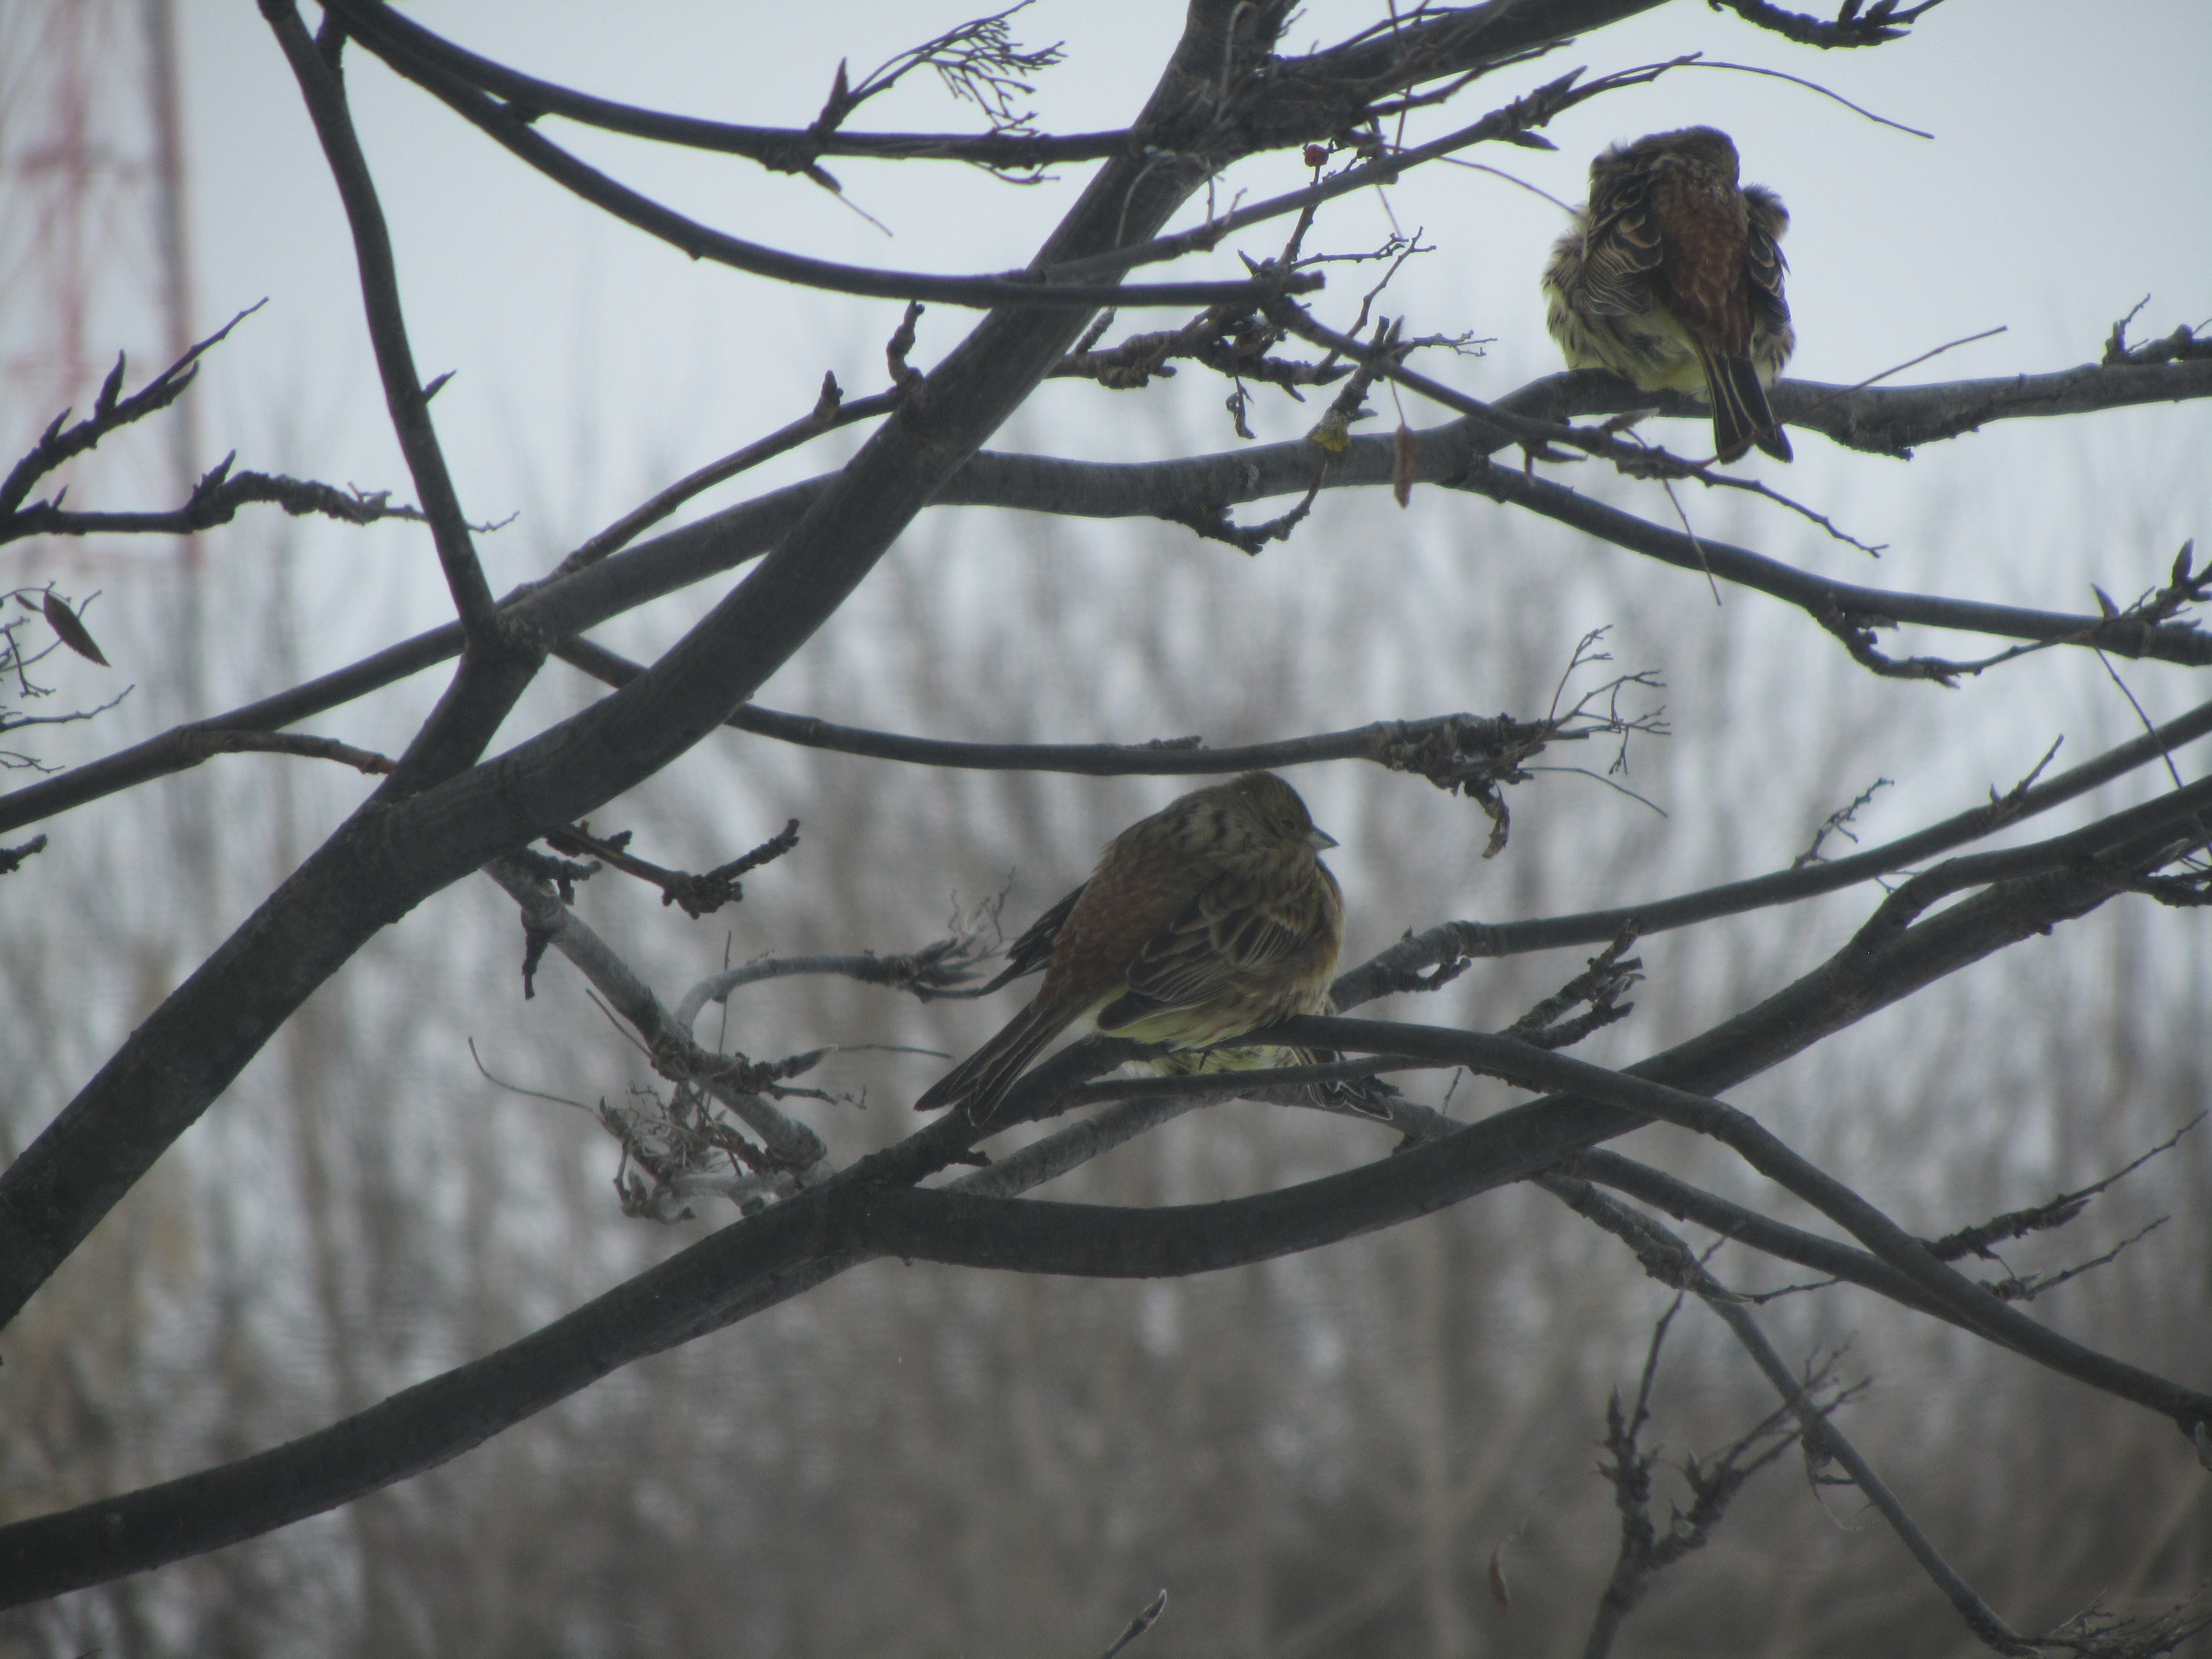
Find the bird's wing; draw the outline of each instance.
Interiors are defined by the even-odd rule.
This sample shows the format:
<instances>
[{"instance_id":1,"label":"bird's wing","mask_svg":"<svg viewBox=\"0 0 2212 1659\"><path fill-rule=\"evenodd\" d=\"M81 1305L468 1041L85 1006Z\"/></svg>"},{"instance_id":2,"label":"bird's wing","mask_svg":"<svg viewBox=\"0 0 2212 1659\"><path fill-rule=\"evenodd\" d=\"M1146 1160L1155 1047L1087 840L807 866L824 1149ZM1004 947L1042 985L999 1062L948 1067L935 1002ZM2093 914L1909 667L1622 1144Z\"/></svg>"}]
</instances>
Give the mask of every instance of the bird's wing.
<instances>
[{"instance_id":1,"label":"bird's wing","mask_svg":"<svg viewBox=\"0 0 2212 1659\"><path fill-rule=\"evenodd\" d=\"M1272 876L1257 878L1224 872L1203 886L1171 922L1142 945L1131 965L1123 993L1097 1017L1102 1030L1124 1027L1153 1014L1180 1008L1200 1008L1248 993L1255 979L1264 984L1287 965L1311 955L1326 930L1319 881L1285 881Z\"/></svg>"},{"instance_id":2,"label":"bird's wing","mask_svg":"<svg viewBox=\"0 0 2212 1659\"><path fill-rule=\"evenodd\" d=\"M1788 264L1778 245L1790 222L1788 211L1774 191L1753 185L1745 188L1747 234L1747 266L1751 281L1750 299L1755 315L1764 319L1769 327L1786 325L1790 316L1784 295L1784 275Z\"/></svg>"},{"instance_id":3,"label":"bird's wing","mask_svg":"<svg viewBox=\"0 0 2212 1659\"><path fill-rule=\"evenodd\" d=\"M1606 316L1643 314L1652 309L1650 273L1660 265L1664 251L1659 228L1649 208L1649 173L1641 167L1594 171L1583 263L1577 276L1577 292L1570 297L1577 308L1589 314Z\"/></svg>"},{"instance_id":4,"label":"bird's wing","mask_svg":"<svg viewBox=\"0 0 2212 1659\"><path fill-rule=\"evenodd\" d=\"M1043 970L1051 962L1060 930L1089 885L1082 884L1036 920L1007 949L1007 965L987 984L972 994L978 997L988 995L1016 979Z\"/></svg>"}]
</instances>

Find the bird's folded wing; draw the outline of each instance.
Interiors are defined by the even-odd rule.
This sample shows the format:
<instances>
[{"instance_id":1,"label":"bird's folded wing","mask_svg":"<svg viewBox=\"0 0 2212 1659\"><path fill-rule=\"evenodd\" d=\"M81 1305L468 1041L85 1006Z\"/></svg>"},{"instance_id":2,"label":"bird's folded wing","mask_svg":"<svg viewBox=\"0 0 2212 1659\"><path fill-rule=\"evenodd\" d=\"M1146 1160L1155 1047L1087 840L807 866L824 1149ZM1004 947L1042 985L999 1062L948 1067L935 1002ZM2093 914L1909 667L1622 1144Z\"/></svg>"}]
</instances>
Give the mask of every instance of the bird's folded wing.
<instances>
[{"instance_id":1,"label":"bird's folded wing","mask_svg":"<svg viewBox=\"0 0 2212 1659\"><path fill-rule=\"evenodd\" d=\"M1641 173L1629 173L1594 185L1583 259L1571 301L1579 309L1592 315L1639 315L1650 312L1652 303L1649 273L1658 267L1665 252L1661 234L1650 213L1645 178Z\"/></svg>"},{"instance_id":2,"label":"bird's folded wing","mask_svg":"<svg viewBox=\"0 0 2212 1659\"><path fill-rule=\"evenodd\" d=\"M1224 874L1206 884L1170 924L1145 942L1130 967L1125 993L1100 1012L1097 1020L1101 1030L1121 1029L1153 1015L1177 1009L1206 1007L1264 998L1265 988L1274 980L1292 981L1316 951L1323 930L1318 882L1288 884Z\"/></svg>"},{"instance_id":3,"label":"bird's folded wing","mask_svg":"<svg viewBox=\"0 0 2212 1659\"><path fill-rule=\"evenodd\" d=\"M1007 966L974 995L988 996L1017 978L1043 970L1051 963L1060 932L1073 909L1087 888L1088 883L1079 885L1036 919L1007 949Z\"/></svg>"},{"instance_id":4,"label":"bird's folded wing","mask_svg":"<svg viewBox=\"0 0 2212 1659\"><path fill-rule=\"evenodd\" d=\"M1770 326L1779 327L1789 323L1790 314L1784 291L1787 263L1779 248L1778 239L1788 228L1790 216L1778 198L1761 186L1751 185L1744 191L1747 210L1747 269L1752 283L1751 300L1755 313L1763 316Z\"/></svg>"}]
</instances>

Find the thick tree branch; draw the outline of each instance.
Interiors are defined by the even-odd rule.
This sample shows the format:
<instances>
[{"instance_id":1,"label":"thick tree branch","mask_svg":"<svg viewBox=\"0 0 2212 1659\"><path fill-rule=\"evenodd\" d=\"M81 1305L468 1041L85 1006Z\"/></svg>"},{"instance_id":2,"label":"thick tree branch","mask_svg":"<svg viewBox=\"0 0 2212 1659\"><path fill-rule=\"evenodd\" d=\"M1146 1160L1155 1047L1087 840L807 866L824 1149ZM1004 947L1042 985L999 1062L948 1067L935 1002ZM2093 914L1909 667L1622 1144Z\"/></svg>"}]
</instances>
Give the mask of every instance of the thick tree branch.
<instances>
[{"instance_id":1,"label":"thick tree branch","mask_svg":"<svg viewBox=\"0 0 2212 1659\"><path fill-rule=\"evenodd\" d=\"M0 1315L10 1318L90 1229L224 1088L307 996L374 933L429 894L554 826L574 821L665 765L714 729L842 603L902 529L1069 348L1085 324L1081 313L1023 308L993 313L908 396L771 556L643 678L589 709L469 772L403 800L385 791L338 831L149 1018L0 1180ZM1272 39L1253 32L1266 19L1237 0L1203 0L1147 109L1201 137L1222 125L1218 92L1244 98ZM1216 159L1200 155L1182 164L1108 165L1040 253L1045 262L1147 237L1207 174Z\"/></svg>"},{"instance_id":2,"label":"thick tree branch","mask_svg":"<svg viewBox=\"0 0 2212 1659\"><path fill-rule=\"evenodd\" d=\"M1136 1278L1212 1271L1337 1241L1472 1195L1454 1187L1452 1197L1405 1208L1446 1167L1470 1130L1344 1174L1253 1198L1209 1205L1133 1211L1106 1206L957 1198L914 1188L883 1189L852 1223L855 1236L887 1254L1006 1270ZM1919 1241L1744 1115L1715 1099L1651 1080L1646 1065L1620 1074L1505 1037L1380 1022L1308 1018L1285 1022L1258 1035L1269 1041L1388 1054L1467 1066L1528 1087L1564 1091L1484 1121L1485 1130L1530 1110L1565 1115L1581 1107L1607 1115L1593 1141L1626 1132L1638 1119L1657 1118L1723 1140L1762 1173L1839 1222L1881 1259L1982 1335L2060 1373L2172 1419L2185 1434L2212 1418L2212 1397L2086 1348L2034 1322L1935 1258Z\"/></svg>"},{"instance_id":3,"label":"thick tree branch","mask_svg":"<svg viewBox=\"0 0 2212 1659\"><path fill-rule=\"evenodd\" d=\"M1501 1111L1452 1135L1368 1166L1254 1198L1134 1213L1082 1206L1010 1203L971 1192L908 1190L914 1181L948 1163L982 1133L956 1112L789 1201L722 1231L513 1346L398 1395L370 1410L283 1447L139 1492L0 1528L0 1605L49 1595L255 1535L436 1465L635 1358L666 1349L808 1290L877 1253L1091 1275L1182 1274L1267 1258L1371 1231L1523 1178L1647 1121L1637 1113L1578 1097L1553 1097ZM1745 1013L1633 1068L1629 1075L1710 1094L1731 1086L1972 962L2103 903L2110 881L2074 872L2006 884L1955 905L1867 951L1853 947ZM1025 1120L1127 1049L1091 1042L1066 1051L1025 1078L1001 1115L1001 1127ZM2153 1378L2152 1395L2183 1413L2187 1401Z\"/></svg>"},{"instance_id":4,"label":"thick tree branch","mask_svg":"<svg viewBox=\"0 0 2212 1659\"><path fill-rule=\"evenodd\" d=\"M939 491L933 504L996 507L1098 518L1182 518L1192 512L1305 491L1314 483L1314 447L1303 440L1224 453L1146 464L1107 464L985 452L974 456ZM758 556L773 548L834 480L834 475L778 489L635 547L552 585L526 587L502 601L508 621L530 633L564 641L619 612ZM450 658L460 649L459 629L433 629L302 686L198 724L209 727L275 727L314 716ZM167 734L0 798L0 833L42 819L189 763ZM1583 372L1545 377L1492 406L1549 420L1650 405L1653 395L1635 393L1607 374ZM1462 419L1414 434L1417 482L1460 483L1473 464L1500 446L1477 422ZM1321 488L1390 487L1401 458L1391 438L1353 438L1330 462ZM1862 390L1828 405L1838 416L1882 425L1907 443L1925 436L1881 413L1888 400L1912 402L1944 387ZM2109 619L2026 611L2040 631L2072 625L2109 629ZM1938 606L1966 603L1920 596L1882 596L1872 615L1911 603ZM1753 568L1778 580L1811 583L1790 567L1763 560ZM2148 400L2110 380L2103 408ZM2087 370L1984 385L2033 387L2041 380L2090 376ZM1996 414L2038 414L2036 395ZM2203 374L2201 388L2179 395L2212 396L2212 373ZM1835 585L1831 597L1881 593ZM1803 602L1822 604L1817 586L1804 586ZM1778 404L1800 383L1784 382L1774 391Z\"/></svg>"}]
</instances>

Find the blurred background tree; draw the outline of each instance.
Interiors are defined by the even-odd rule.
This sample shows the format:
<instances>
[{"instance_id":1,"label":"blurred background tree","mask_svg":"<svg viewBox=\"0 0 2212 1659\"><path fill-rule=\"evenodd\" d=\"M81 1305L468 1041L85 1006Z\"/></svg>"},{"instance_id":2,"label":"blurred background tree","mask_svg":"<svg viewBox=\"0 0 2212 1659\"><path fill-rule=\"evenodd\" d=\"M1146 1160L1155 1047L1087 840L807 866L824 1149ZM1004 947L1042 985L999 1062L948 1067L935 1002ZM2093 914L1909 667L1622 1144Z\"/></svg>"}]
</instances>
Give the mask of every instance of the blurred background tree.
<instances>
[{"instance_id":1,"label":"blurred background tree","mask_svg":"<svg viewBox=\"0 0 2212 1659\"><path fill-rule=\"evenodd\" d=\"M1186 1279L1098 1281L886 1261L619 1372L406 1483L212 1553L0 1613L0 1652L1097 1651L1162 1584L1173 1592L1140 1651L1295 1655L1571 1651L1612 1568L1620 1534L1613 1487L1591 1469L1609 1389L1631 1395L1669 1294L1613 1242L1527 1186L1327 1249ZM1213 748L1463 708L1538 716L1597 627L1613 663L1665 679L1666 742L1639 738L1625 781L1665 817L1595 776L1547 772L1512 792L1505 851L1483 859L1488 821L1417 778L1341 764L1294 775L1336 836L1352 920L1346 964L1460 916L1552 917L1692 891L1784 866L1879 777L1851 829L1868 845L1973 805L2065 734L2067 763L2199 701L2187 665L2050 652L1948 691L1857 668L1804 617L1522 514L1421 487L1324 490L1287 541L1250 560L1186 528L933 507L760 695L853 726L988 742L1140 741L1200 732ZM641 1103L658 1081L557 957L518 1000L513 902L464 879L375 933L92 1233L1 1337L0 1520L23 1520L220 1467L521 1338L726 1224L624 1218L609 1184L619 1157L589 1109ZM465 373L434 404L496 586L540 575L636 500L796 414L823 366L872 391L896 305L723 281L685 313L663 264L561 230L507 236L511 163L445 124L418 137L422 97L356 47L343 60L398 238L423 377ZM1729 1091L1734 1103L1928 1236L2097 1180L2202 1109L2208 981L2199 914L2112 902ZM799 849L747 878L744 906L699 921L605 875L580 886L576 911L672 1005L695 980L736 961L915 947L1001 893L1009 925L1057 898L1113 831L1189 785L904 766L724 732L601 815L657 863L701 870L800 820ZM2044 1631L2092 1604L2149 1618L2191 1595L2212 1559L2203 1471L2170 1424L1862 1291L1793 1295L1758 1310L1793 1363L1847 1344L1840 1419L1957 1568L2020 1631ZM2018 171L2090 213L2079 180L2004 150L2008 129L1957 83L1958 64L2096 82L2069 35L1947 42L1947 14L1884 47L1813 59L1831 84L1914 124L1956 130L1967 154L1929 194L1899 179L1881 131L1737 76L1629 90L1547 129L1559 155L1513 168L1577 197L1588 155L1613 138L1693 118L1732 130L1798 215L1800 367L1849 382L2008 313L1974 310L1954 329L1953 289L2008 263L1984 185ZM128 789L40 825L52 838L0 885L10 1048L0 1146L12 1161L127 1036L362 799L363 781L305 758L239 755ZM2206 507L2201 403L2063 422L1994 424L1896 470L1805 437L1799 465L1761 475L1856 533L1896 543L1879 566L1773 507L1675 484L1697 533L1848 580L2064 611L2155 587ZM450 615L416 526L337 526L261 508L170 558L142 543L24 537L8 585L52 581L138 690L112 714L44 729L34 753L76 763L297 684ZM1698 1554L1659 1576L1616 1650L1943 1654L1978 1646L1862 1498L1808 1486L1794 1455L1740 1498ZM367 433L367 359L322 350L283 260L345 233L314 173L226 197L201 244L300 321L254 319L210 358L197 420L266 473L357 482L411 500L397 453ZM2201 1387L2211 1367L2208 1153L2200 1133L1978 1277L2060 1268L2166 1224L2030 1310L2076 1340ZM913 1127L904 1105L1021 992L972 1008L823 976L777 980L697 1028L756 1059L836 1044L787 1104L846 1166ZM1382 301L1413 333L1495 335L1484 357L1413 365L1492 398L1554 368L1533 312L1553 208L1455 173ZM1709 1029L1817 965L1875 903L1863 888L1639 941L1633 1017L1574 1051L1620 1066ZM1048 1195L1094 1205L1178 1205L1264 1192L1377 1158L1373 1127L1278 1106L1230 1103L1194 1112L1066 1176ZM696 19L659 18L602 74L603 27L544 28L532 71L640 102L684 107L688 53L725 70L752 58L740 114L803 125L779 76L875 62L926 32L902 7L848 33L696 46ZM1157 459L1234 447L1224 386L1187 363L1174 381L1110 392L1050 380L993 447L1090 459ZM1719 1324L1685 1314L1670 1330L1653 1404L1661 1503L1774 1403ZM1591 36L1571 58L1493 74L1430 119L1445 131L1573 64L1595 71L1704 47L1807 73L1802 50L1704 8L1665 7ZM644 186L717 222L853 263L884 262L825 191L727 161ZM1069 201L974 176L901 223L897 264L981 271L1018 265ZM2157 274L2111 251L2029 302L2071 313L1976 349L1970 374L2057 370ZM184 31L189 103L204 60L216 144L300 106L250 15ZM1077 41L1040 79L1047 131L1123 125L1182 20L1135 42ZM1508 1024L1580 967L1587 948L1480 963L1445 988L1358 1012L1482 1032ZM1717 1147L1650 1128L1619 1144L1683 1179L1809 1227L1820 1223ZM387 754L403 750L446 681L439 672L307 725ZM494 752L590 706L602 690L557 663L515 707ZM696 589L615 618L594 636L644 662L696 622ZM1929 295L1924 260L1891 293L1884 237L1954 239L1974 276ZM2155 798L2166 781L2141 771L2011 837L2024 843ZM145 467L70 477L68 509L181 498ZM1515 1097L1450 1073L1399 1079L1416 1100L1473 1121ZM1578 489L1672 529L1658 486L1575 467ZM1369 248L1376 191L1325 210L1309 252ZM822 472L854 453L845 434L769 464L746 495ZM1762 1291L1813 1274L1724 1248L1711 1266L1730 1285ZM1329 392L1302 406L1255 392L1261 440L1296 442ZM921 178L825 162L869 211ZM1295 150L1229 176L1255 198L1308 177ZM43 670L73 708L112 695L88 665ZM62 404L10 387L16 453ZM913 357L937 362L964 313L933 303ZM535 317L538 362L478 313L507 306ZM1235 279L1227 250L1133 280ZM529 247L575 239L561 282L533 280ZM1334 326L1371 267L1334 267L1325 307ZM472 18L466 38L516 58L513 21ZM2185 7L2164 20L2204 61L2206 28ZM1423 404L1378 385L1369 401L1429 427ZM1109 344L1190 313L1125 313ZM1346 8L1310 26L1322 40L1376 21ZM273 149L321 167L304 123ZM1409 234L1422 173L1393 188Z\"/></svg>"}]
</instances>

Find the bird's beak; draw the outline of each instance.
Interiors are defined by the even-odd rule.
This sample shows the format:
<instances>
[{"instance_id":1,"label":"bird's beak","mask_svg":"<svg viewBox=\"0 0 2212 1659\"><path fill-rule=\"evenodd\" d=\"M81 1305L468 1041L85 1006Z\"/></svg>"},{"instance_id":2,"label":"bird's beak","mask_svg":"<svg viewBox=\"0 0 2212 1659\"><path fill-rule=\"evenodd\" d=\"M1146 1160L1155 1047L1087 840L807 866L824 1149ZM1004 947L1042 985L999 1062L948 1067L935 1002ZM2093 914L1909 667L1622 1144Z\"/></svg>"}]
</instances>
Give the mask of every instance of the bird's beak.
<instances>
[{"instance_id":1,"label":"bird's beak","mask_svg":"<svg viewBox=\"0 0 2212 1659\"><path fill-rule=\"evenodd\" d=\"M1334 838L1318 828L1314 828L1310 830L1306 838L1316 852L1337 848L1340 845Z\"/></svg>"}]
</instances>

